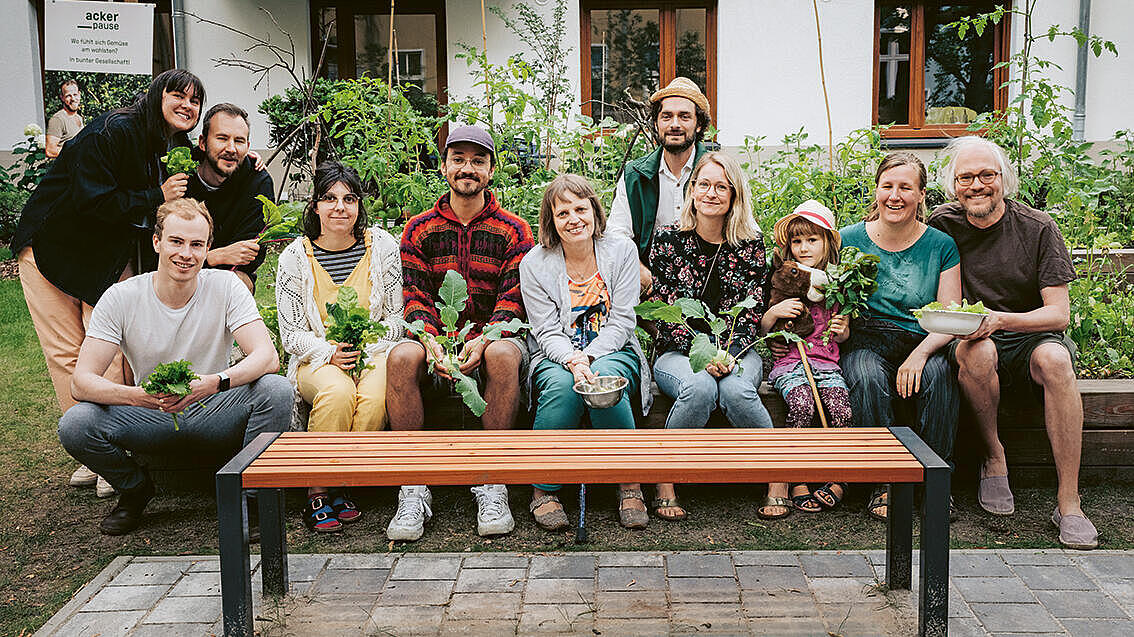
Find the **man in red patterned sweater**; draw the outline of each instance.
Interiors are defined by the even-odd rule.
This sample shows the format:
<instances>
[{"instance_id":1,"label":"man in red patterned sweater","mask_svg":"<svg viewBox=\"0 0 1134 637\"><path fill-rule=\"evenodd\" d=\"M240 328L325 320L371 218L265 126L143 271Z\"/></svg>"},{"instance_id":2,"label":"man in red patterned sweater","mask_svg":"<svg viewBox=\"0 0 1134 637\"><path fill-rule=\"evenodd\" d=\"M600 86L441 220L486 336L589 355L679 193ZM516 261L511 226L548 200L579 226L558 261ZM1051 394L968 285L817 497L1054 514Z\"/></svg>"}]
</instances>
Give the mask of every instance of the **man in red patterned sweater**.
<instances>
[{"instance_id":1,"label":"man in red patterned sweater","mask_svg":"<svg viewBox=\"0 0 1134 637\"><path fill-rule=\"evenodd\" d=\"M426 350L430 352L429 360L440 361L444 349L433 339L442 327L437 306L438 292L447 270L457 270L468 283L469 302L456 323L474 322L460 353L460 371L482 379L487 408L481 420L486 429L512 429L520 401L520 380L529 354L521 338L507 338L490 342L480 335L485 325L525 317L519 285L519 261L535 245L530 227L523 219L502 209L487 187L495 170L495 152L492 137L478 126L463 126L451 131L442 152L440 170L450 187L431 210L413 218L402 231L401 248L405 321L423 320L429 335L419 341L406 341L392 348L387 359L387 408L392 430L421 430L424 422L422 389L429 386ZM422 536L424 524L431 516L431 496L426 485L401 486L398 508L386 531L390 540L416 540ZM478 504L478 532L481 536L508 533L514 528L505 485L483 485L472 488ZM441 365L434 364L434 374L448 380L449 376Z\"/></svg>"}]
</instances>

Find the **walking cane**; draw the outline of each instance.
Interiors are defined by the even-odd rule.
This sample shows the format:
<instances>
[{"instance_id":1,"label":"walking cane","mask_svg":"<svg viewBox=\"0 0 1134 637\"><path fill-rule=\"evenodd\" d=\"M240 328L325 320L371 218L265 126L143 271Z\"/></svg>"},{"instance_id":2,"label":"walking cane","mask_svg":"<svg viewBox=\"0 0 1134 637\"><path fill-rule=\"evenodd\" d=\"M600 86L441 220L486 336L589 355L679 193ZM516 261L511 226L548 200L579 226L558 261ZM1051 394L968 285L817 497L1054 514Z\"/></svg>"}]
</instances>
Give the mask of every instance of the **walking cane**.
<instances>
[{"instance_id":1,"label":"walking cane","mask_svg":"<svg viewBox=\"0 0 1134 637\"><path fill-rule=\"evenodd\" d=\"M829 427L821 401L816 382L815 382L803 342L798 340L796 343L808 382L810 386L812 393L823 429Z\"/></svg>"}]
</instances>

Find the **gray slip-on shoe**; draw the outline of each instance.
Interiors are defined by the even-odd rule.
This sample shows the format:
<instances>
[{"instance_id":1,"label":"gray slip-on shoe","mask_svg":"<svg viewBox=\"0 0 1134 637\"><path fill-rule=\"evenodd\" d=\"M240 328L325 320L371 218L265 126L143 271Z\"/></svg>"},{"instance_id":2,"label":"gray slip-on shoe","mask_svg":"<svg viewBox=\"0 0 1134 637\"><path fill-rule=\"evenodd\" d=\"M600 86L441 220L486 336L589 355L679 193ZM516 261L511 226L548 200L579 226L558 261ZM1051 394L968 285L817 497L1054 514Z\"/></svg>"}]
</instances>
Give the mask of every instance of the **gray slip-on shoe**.
<instances>
[{"instance_id":1,"label":"gray slip-on shoe","mask_svg":"<svg viewBox=\"0 0 1134 637\"><path fill-rule=\"evenodd\" d=\"M1090 550L1098 547L1098 531L1091 521L1084 516L1074 514L1063 516L1056 505L1050 521L1059 529L1059 541L1065 547L1080 550Z\"/></svg>"},{"instance_id":2,"label":"gray slip-on shoe","mask_svg":"<svg viewBox=\"0 0 1134 637\"><path fill-rule=\"evenodd\" d=\"M1011 515L1015 512L1014 497L1010 489L1007 476L990 476L980 478L978 490L978 502L985 511L995 515Z\"/></svg>"}]
</instances>

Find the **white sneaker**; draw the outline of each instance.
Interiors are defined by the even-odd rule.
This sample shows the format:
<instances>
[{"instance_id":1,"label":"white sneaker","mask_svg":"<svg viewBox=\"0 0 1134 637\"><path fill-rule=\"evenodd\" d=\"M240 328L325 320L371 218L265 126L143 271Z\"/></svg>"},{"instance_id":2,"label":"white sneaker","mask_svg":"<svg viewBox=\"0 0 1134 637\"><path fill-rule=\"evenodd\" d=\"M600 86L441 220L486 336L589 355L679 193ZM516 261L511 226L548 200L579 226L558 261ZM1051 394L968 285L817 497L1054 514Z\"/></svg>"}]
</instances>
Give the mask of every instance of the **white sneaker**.
<instances>
[{"instance_id":1,"label":"white sneaker","mask_svg":"<svg viewBox=\"0 0 1134 637\"><path fill-rule=\"evenodd\" d=\"M114 487L107 482L102 476L98 476L96 484L96 496L100 498L106 498L115 495L117 492Z\"/></svg>"},{"instance_id":2,"label":"white sneaker","mask_svg":"<svg viewBox=\"0 0 1134 637\"><path fill-rule=\"evenodd\" d=\"M506 534L514 530L514 520L510 510L506 486L502 484L488 484L480 486L476 486L471 488L477 502L478 508L477 520L478 524L478 535L483 536Z\"/></svg>"},{"instance_id":3,"label":"white sneaker","mask_svg":"<svg viewBox=\"0 0 1134 637\"><path fill-rule=\"evenodd\" d=\"M84 465L80 465L73 473L69 480L69 485L73 487L89 487L95 485L98 477L94 472Z\"/></svg>"},{"instance_id":4,"label":"white sneaker","mask_svg":"<svg viewBox=\"0 0 1134 637\"><path fill-rule=\"evenodd\" d=\"M390 540L413 541L417 540L423 535L424 523L432 517L432 495L425 485L401 486L398 497L398 507L387 528L387 536Z\"/></svg>"}]
</instances>

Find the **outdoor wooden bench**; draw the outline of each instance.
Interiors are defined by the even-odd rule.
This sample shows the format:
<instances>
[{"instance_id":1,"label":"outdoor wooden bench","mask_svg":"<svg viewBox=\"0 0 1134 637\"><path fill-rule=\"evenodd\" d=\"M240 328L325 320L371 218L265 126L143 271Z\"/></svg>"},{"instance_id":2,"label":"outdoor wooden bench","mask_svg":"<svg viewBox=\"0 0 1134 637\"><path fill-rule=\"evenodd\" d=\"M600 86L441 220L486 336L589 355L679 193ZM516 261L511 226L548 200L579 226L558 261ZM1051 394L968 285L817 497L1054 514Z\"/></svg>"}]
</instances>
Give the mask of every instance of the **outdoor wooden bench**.
<instances>
[{"instance_id":1,"label":"outdoor wooden bench","mask_svg":"<svg viewBox=\"0 0 1134 637\"><path fill-rule=\"evenodd\" d=\"M911 588L914 487L920 483L924 488L920 543L919 635L947 635L950 471L947 465L907 427L836 429L725 429L521 431L448 431L337 433L262 433L216 474L224 628L226 636L253 636L252 598L245 489L257 489L260 519L263 592L284 595L288 589L287 557L283 489L314 485L359 487L410 484L447 485L559 483L610 484L629 482L723 483L812 482L838 481L890 484L886 579L891 589Z\"/></svg>"}]
</instances>

